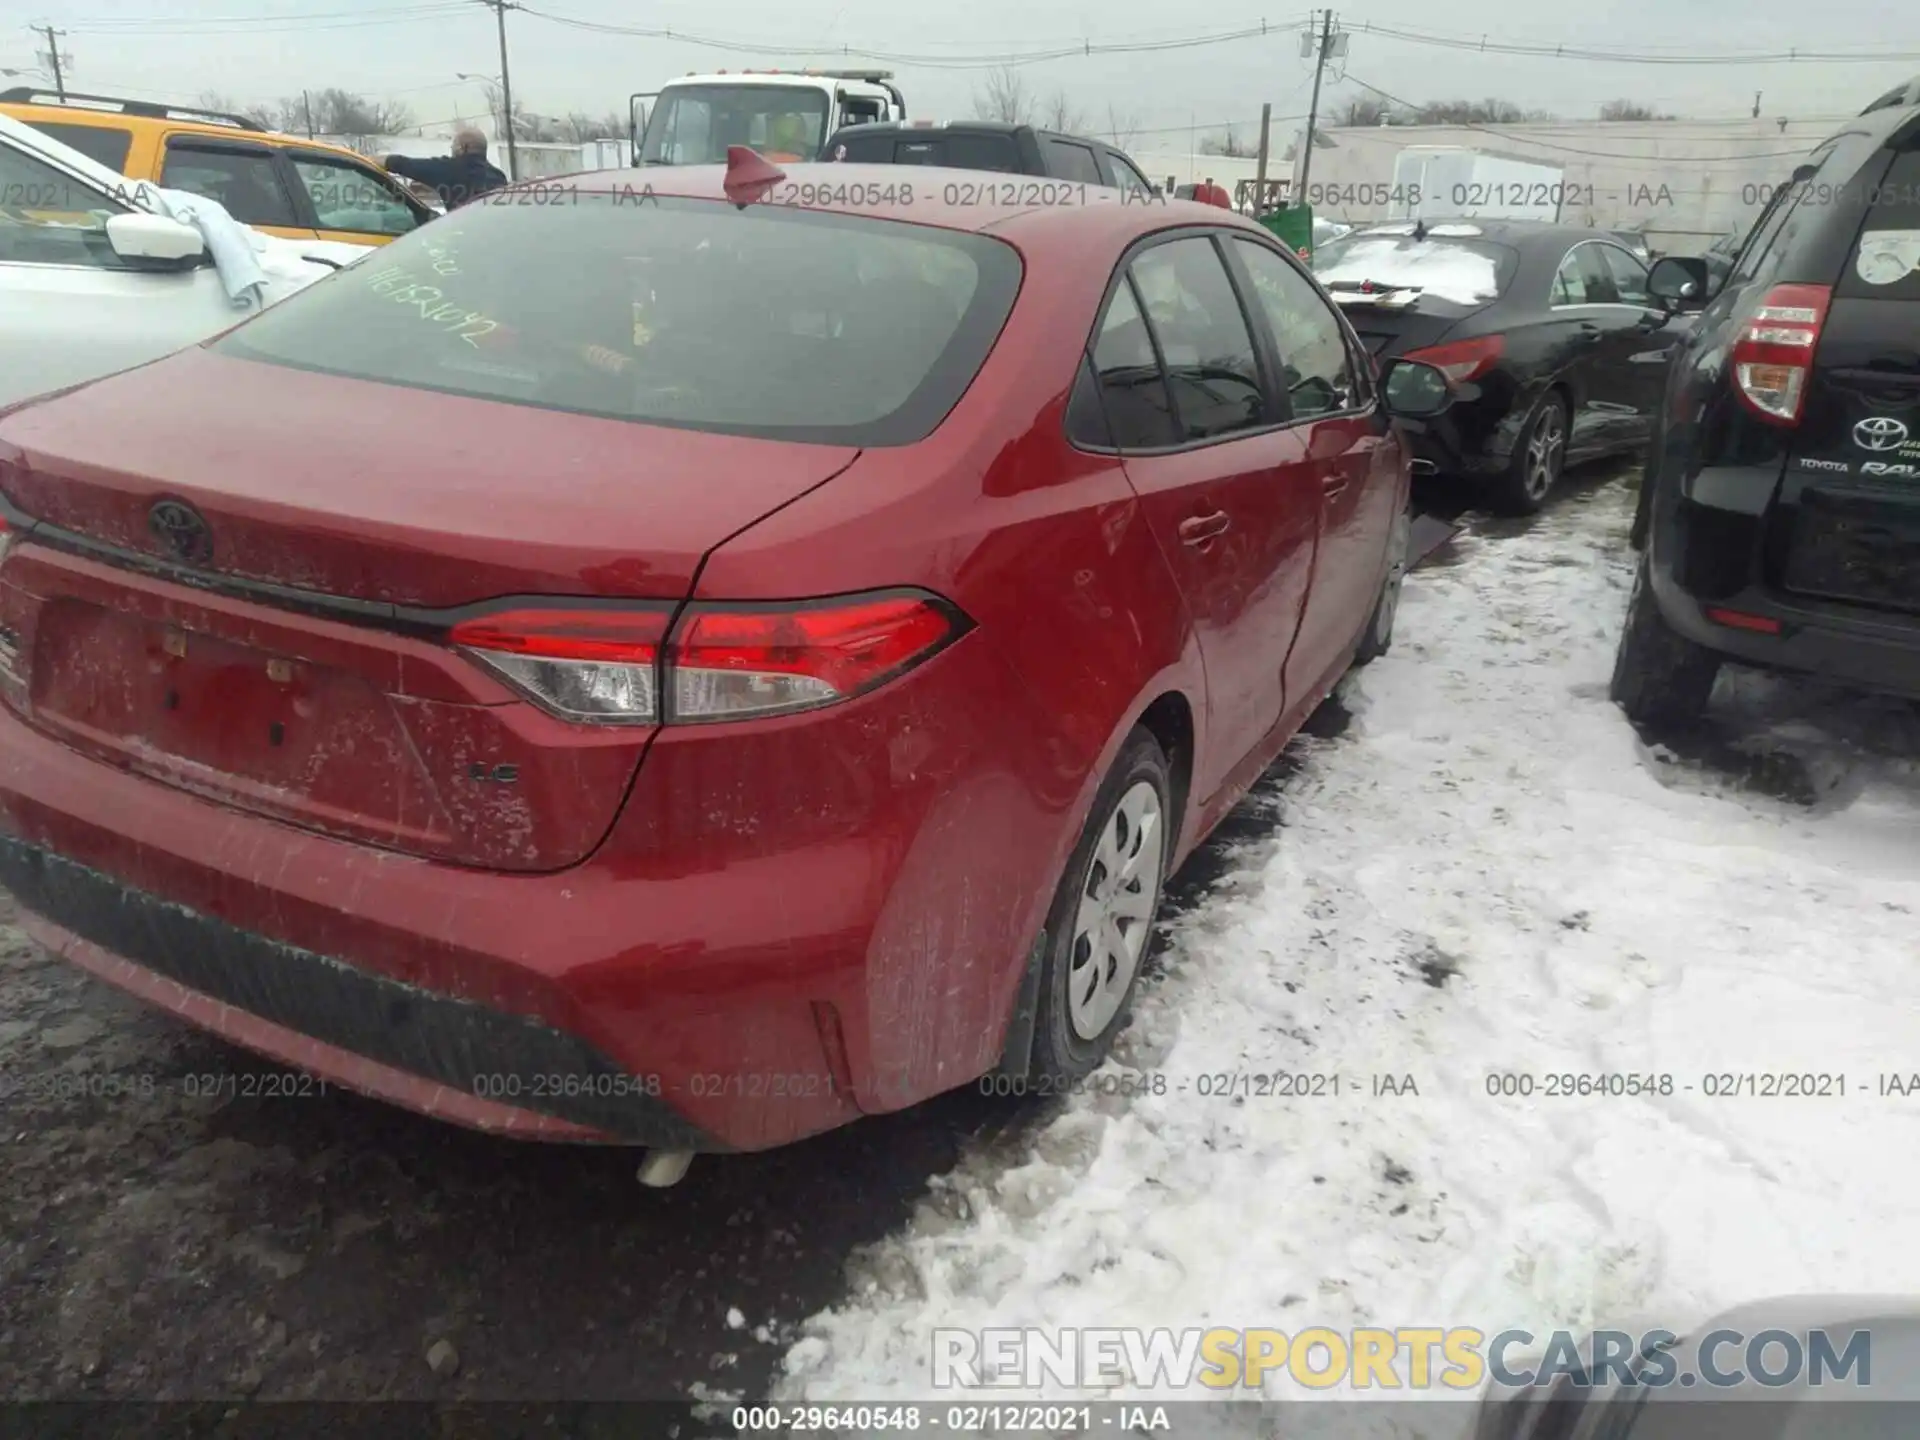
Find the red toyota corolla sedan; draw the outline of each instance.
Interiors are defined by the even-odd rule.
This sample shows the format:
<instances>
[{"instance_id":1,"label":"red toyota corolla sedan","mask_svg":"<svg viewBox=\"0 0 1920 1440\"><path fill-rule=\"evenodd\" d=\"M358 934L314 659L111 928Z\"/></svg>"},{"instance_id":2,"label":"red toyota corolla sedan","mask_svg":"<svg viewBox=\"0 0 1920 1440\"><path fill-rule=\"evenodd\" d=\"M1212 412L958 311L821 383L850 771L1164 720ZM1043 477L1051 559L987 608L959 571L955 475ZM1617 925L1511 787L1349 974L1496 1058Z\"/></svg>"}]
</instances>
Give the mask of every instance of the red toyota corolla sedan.
<instances>
[{"instance_id":1,"label":"red toyota corolla sedan","mask_svg":"<svg viewBox=\"0 0 1920 1440\"><path fill-rule=\"evenodd\" d=\"M721 168L585 176L476 202L198 348L7 412L0 420L0 872L42 943L106 980L234 1041L352 1089L460 1123L526 1138L644 1145L656 1181L676 1179L692 1153L765 1149L986 1076L1079 1076L1098 1064L1125 1017L1166 875L1203 839L1351 664L1387 647L1406 551L1407 455L1391 421L1445 408L1445 377L1407 362L1378 377L1332 304L1266 231L1217 208L891 167L800 167L776 180L746 151L730 182Z\"/></svg>"}]
</instances>

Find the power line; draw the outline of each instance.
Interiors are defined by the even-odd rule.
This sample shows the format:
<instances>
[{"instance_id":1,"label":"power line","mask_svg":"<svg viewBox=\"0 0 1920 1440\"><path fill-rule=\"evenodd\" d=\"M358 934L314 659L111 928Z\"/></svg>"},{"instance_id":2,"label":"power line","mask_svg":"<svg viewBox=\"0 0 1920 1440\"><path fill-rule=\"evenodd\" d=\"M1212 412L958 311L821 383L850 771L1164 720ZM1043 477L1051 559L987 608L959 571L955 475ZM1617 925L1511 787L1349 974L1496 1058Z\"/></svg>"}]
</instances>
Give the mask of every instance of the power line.
<instances>
[{"instance_id":1,"label":"power line","mask_svg":"<svg viewBox=\"0 0 1920 1440\"><path fill-rule=\"evenodd\" d=\"M1514 143L1557 152L1628 162L1636 161L1664 165L1735 166L1752 160L1779 158L1805 158L1807 147L1784 151L1756 152L1733 157L1698 157L1654 156L1603 151L1554 144L1507 132L1482 123L1460 120L1437 120L1429 124L1472 130ZM1351 82L1406 110L1420 113L1425 107L1392 94L1356 77L1350 77ZM1387 132L1400 127L1380 127Z\"/></svg>"},{"instance_id":2,"label":"power line","mask_svg":"<svg viewBox=\"0 0 1920 1440\"><path fill-rule=\"evenodd\" d=\"M1479 41L1362 22L1356 28L1361 32L1417 44L1477 53L1529 56L1644 65L1749 65L1816 61L1824 63L1879 63L1920 60L1920 51L1909 52L1842 50L1825 51L1794 48L1774 52L1703 51L1695 47L1682 54L1663 54L1595 47L1499 41L1484 36Z\"/></svg>"}]
</instances>

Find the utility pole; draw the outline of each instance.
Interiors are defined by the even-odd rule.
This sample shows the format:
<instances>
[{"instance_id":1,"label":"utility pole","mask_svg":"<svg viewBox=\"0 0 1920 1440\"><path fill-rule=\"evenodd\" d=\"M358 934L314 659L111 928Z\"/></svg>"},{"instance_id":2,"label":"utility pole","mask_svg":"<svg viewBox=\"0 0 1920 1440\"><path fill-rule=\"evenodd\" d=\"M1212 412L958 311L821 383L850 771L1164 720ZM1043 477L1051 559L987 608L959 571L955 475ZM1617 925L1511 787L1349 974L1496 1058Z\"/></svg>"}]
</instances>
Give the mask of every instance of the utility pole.
<instances>
[{"instance_id":1,"label":"utility pole","mask_svg":"<svg viewBox=\"0 0 1920 1440\"><path fill-rule=\"evenodd\" d=\"M1762 92L1756 92L1752 113L1752 118L1759 119L1761 112Z\"/></svg>"},{"instance_id":2,"label":"utility pole","mask_svg":"<svg viewBox=\"0 0 1920 1440\"><path fill-rule=\"evenodd\" d=\"M315 139L315 129L310 97L310 93L303 89L302 96L306 122L307 133L310 139Z\"/></svg>"},{"instance_id":3,"label":"utility pole","mask_svg":"<svg viewBox=\"0 0 1920 1440\"><path fill-rule=\"evenodd\" d=\"M1266 191L1270 143L1271 103L1265 103L1262 108L1260 131L1257 155L1257 166L1253 214L1256 219L1268 209Z\"/></svg>"},{"instance_id":4,"label":"utility pole","mask_svg":"<svg viewBox=\"0 0 1920 1440\"><path fill-rule=\"evenodd\" d=\"M1324 68L1332 49L1334 33L1334 16L1330 9L1323 13L1321 30L1315 50L1315 68L1312 94L1304 139L1304 151L1299 169L1300 179L1300 194L1288 197L1291 205L1305 204L1316 130L1317 112Z\"/></svg>"},{"instance_id":5,"label":"utility pole","mask_svg":"<svg viewBox=\"0 0 1920 1440\"><path fill-rule=\"evenodd\" d=\"M57 96L63 102L65 98L64 79L58 40L67 32L57 31L52 25L37 28L38 32L46 36L48 44L49 62L54 78Z\"/></svg>"},{"instance_id":6,"label":"utility pole","mask_svg":"<svg viewBox=\"0 0 1920 1440\"><path fill-rule=\"evenodd\" d=\"M523 8L512 0L478 0L495 11L498 29L501 75L502 105L502 120L507 148L509 180L517 180L517 152L513 130L513 110L508 63L508 53L504 17L507 10Z\"/></svg>"}]
</instances>

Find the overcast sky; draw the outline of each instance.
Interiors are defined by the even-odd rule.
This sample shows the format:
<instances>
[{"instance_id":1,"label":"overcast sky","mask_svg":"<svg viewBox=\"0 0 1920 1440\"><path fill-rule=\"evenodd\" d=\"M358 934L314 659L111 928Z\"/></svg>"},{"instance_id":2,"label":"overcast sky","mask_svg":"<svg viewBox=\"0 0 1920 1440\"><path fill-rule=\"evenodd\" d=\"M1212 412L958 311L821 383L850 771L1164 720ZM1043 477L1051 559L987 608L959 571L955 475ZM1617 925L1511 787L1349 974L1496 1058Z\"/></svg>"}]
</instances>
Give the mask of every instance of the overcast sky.
<instances>
[{"instance_id":1,"label":"overcast sky","mask_svg":"<svg viewBox=\"0 0 1920 1440\"><path fill-rule=\"evenodd\" d=\"M767 47L755 55L642 36L593 33L527 11L507 15L515 98L536 114L624 110L627 95L693 69L877 63L835 51L842 44L912 56L976 58L1061 45L1164 41L1269 25L1270 36L1158 52L1075 56L1022 66L1025 83L1044 96L1062 90L1094 131L1106 129L1109 106L1138 126L1134 149L1184 149L1188 125L1214 131L1231 120L1249 134L1265 101L1279 118L1306 112L1312 76L1295 30L1308 11L1229 0L1217 6L1115 0L1044 7L1019 0L982 0L916 9L870 0L828 0L814 7L760 0L526 0L531 10L582 22L659 27ZM1495 97L1584 119L1606 100L1623 96L1690 117L1747 115L1759 90L1766 116L1821 117L1855 113L1867 100L1920 71L1920 5L1874 0L1622 0L1560 7L1533 0L1376 0L1339 13L1351 36L1348 57L1330 70L1322 106L1365 93L1341 72L1411 101ZM247 103L333 86L406 102L421 123L483 112L482 88L455 76L499 70L494 16L476 0L29 0L52 6L0 29L0 67L28 67L43 47L24 22L48 22L66 30L73 89L190 101L210 89ZM1368 22L1464 40L1595 47L1660 55L1731 54L1804 49L1915 55L1890 61L1660 65L1475 53L1367 33ZM913 114L941 118L971 114L982 71L918 63L893 63Z\"/></svg>"}]
</instances>

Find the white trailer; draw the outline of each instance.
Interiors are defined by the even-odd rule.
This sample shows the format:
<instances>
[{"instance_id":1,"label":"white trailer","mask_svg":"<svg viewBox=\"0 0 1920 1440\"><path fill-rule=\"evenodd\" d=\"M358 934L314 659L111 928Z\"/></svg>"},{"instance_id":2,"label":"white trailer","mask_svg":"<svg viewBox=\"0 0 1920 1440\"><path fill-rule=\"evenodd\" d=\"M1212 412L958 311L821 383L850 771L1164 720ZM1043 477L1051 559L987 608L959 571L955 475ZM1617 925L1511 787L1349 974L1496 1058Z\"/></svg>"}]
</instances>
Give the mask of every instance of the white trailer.
<instances>
[{"instance_id":1,"label":"white trailer","mask_svg":"<svg viewBox=\"0 0 1920 1440\"><path fill-rule=\"evenodd\" d=\"M865 69L814 70L757 70L692 73L629 99L633 166L723 163L730 145L746 145L778 161L816 160L827 137L840 126L907 119L905 100L890 71Z\"/></svg>"},{"instance_id":2,"label":"white trailer","mask_svg":"<svg viewBox=\"0 0 1920 1440\"><path fill-rule=\"evenodd\" d=\"M1553 221L1559 219L1568 189L1561 166L1460 147L1412 146L1397 154L1388 212L1391 219L1434 219L1448 217Z\"/></svg>"}]
</instances>

